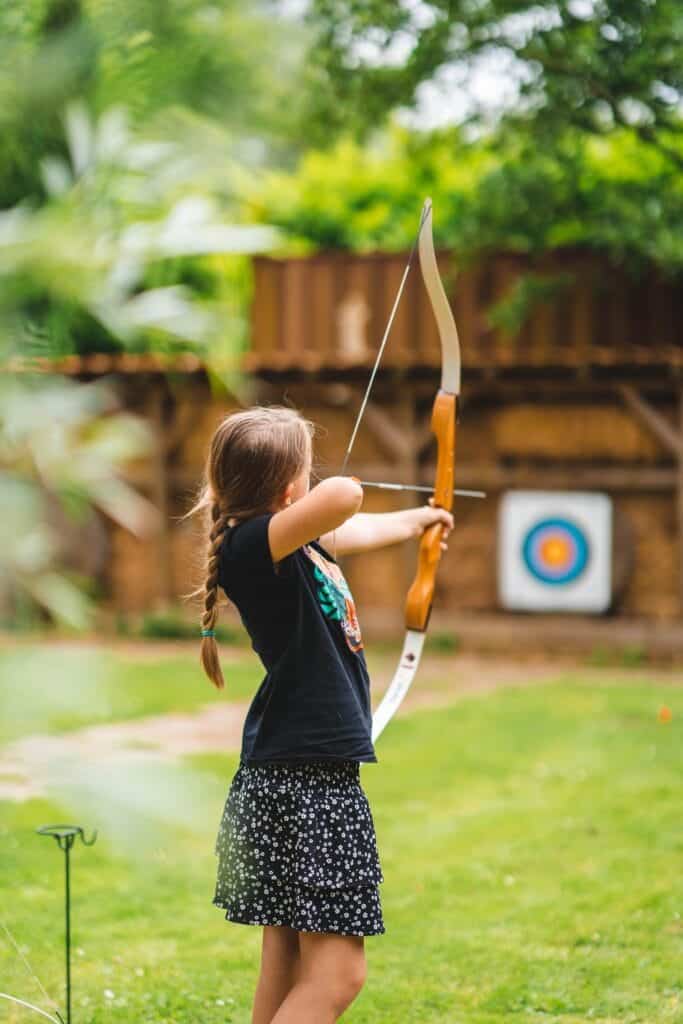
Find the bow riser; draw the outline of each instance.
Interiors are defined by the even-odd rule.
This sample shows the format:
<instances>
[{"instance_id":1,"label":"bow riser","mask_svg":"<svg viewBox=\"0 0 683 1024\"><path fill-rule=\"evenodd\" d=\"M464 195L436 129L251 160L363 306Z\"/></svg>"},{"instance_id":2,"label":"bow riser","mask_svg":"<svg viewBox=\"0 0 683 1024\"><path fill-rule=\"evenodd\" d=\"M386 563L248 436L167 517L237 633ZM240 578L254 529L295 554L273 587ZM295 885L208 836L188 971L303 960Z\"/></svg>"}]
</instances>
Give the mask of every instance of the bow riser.
<instances>
[{"instance_id":1,"label":"bow riser","mask_svg":"<svg viewBox=\"0 0 683 1024\"><path fill-rule=\"evenodd\" d=\"M420 540L416 576L408 592L405 608L406 628L422 632L427 630L434 593L436 574L442 553L441 544L444 524L436 523L424 530ZM436 477L434 491L434 505L451 510L453 502L456 417L456 396L440 389L433 405L431 428L437 440L438 447Z\"/></svg>"},{"instance_id":2,"label":"bow riser","mask_svg":"<svg viewBox=\"0 0 683 1024\"><path fill-rule=\"evenodd\" d=\"M456 396L440 389L437 394L432 411L431 429L437 440L437 462L434 492L434 504L450 511L453 505L455 445L456 439Z\"/></svg>"}]
</instances>

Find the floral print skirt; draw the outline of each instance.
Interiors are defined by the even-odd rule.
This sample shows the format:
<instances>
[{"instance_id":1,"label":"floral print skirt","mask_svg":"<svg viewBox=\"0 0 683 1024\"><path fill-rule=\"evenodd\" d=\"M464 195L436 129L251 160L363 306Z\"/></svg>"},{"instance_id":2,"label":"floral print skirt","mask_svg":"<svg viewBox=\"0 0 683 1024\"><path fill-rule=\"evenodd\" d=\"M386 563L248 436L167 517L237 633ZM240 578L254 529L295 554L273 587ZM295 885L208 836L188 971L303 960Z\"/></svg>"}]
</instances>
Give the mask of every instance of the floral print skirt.
<instances>
[{"instance_id":1,"label":"floral print skirt","mask_svg":"<svg viewBox=\"0 0 683 1024\"><path fill-rule=\"evenodd\" d=\"M225 918L236 923L260 925L285 925L300 931L329 932L345 935L377 935L385 932L378 885L384 880L377 849L376 835L370 806L361 785L359 761L245 764L241 760L228 792L216 839L217 875L213 904L226 911Z\"/></svg>"}]
</instances>

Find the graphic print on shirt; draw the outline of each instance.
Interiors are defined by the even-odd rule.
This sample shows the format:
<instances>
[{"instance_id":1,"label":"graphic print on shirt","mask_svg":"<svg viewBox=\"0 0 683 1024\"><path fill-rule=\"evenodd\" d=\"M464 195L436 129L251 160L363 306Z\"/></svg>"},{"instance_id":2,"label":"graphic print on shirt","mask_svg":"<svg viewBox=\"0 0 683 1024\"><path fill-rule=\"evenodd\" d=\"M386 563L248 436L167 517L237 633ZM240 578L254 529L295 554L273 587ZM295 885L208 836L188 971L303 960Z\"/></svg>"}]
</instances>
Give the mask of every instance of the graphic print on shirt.
<instances>
[{"instance_id":1,"label":"graphic print on shirt","mask_svg":"<svg viewBox=\"0 0 683 1024\"><path fill-rule=\"evenodd\" d=\"M315 549L309 545L303 545L303 551L313 563L313 571L317 586L317 594L321 609L327 618L340 623L347 644L351 651L356 652L363 648L363 644L354 601L347 583L338 565L327 560Z\"/></svg>"}]
</instances>

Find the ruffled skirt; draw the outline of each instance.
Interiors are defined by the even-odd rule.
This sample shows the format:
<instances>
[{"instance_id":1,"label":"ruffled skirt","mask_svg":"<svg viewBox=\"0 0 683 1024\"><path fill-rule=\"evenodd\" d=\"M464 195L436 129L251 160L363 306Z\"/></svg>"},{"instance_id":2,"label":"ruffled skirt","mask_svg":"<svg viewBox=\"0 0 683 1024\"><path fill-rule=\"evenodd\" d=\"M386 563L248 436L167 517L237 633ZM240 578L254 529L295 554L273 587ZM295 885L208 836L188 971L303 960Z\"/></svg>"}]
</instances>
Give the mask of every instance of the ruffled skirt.
<instances>
[{"instance_id":1,"label":"ruffled skirt","mask_svg":"<svg viewBox=\"0 0 683 1024\"><path fill-rule=\"evenodd\" d=\"M378 884L384 881L378 853L375 829L369 804L360 782L359 761L328 762L313 761L304 763L269 763L250 767L241 762L230 784L216 839L217 875L213 904L226 911L225 918L236 923L260 925L285 925L300 931L330 932L346 935L377 935L385 932Z\"/></svg>"}]
</instances>

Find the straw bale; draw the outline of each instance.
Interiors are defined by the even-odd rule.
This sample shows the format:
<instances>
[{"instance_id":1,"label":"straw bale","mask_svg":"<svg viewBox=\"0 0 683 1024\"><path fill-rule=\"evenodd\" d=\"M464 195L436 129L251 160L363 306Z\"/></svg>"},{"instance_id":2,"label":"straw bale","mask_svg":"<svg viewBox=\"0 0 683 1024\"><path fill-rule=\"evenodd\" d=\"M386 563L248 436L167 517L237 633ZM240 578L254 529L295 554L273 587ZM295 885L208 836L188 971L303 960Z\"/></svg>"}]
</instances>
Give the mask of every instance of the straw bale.
<instances>
[{"instance_id":1,"label":"straw bale","mask_svg":"<svg viewBox=\"0 0 683 1024\"><path fill-rule=\"evenodd\" d=\"M678 614L678 560L673 505L668 497L634 496L621 499L620 508L624 515L628 515L634 539L635 552L633 574L628 588L620 605L620 610L623 614L665 619L675 618Z\"/></svg>"},{"instance_id":2,"label":"straw bale","mask_svg":"<svg viewBox=\"0 0 683 1024\"><path fill-rule=\"evenodd\" d=\"M456 432L456 479L458 470L458 461L463 461L468 463L483 462L488 462L496 448L495 418L491 415L489 410L464 407L459 411ZM434 452L436 449L434 442Z\"/></svg>"},{"instance_id":3,"label":"straw bale","mask_svg":"<svg viewBox=\"0 0 683 1024\"><path fill-rule=\"evenodd\" d=\"M491 509L477 514L456 512L455 528L448 541L448 551L443 555L438 573L435 602L442 610L489 610L496 605L496 532L494 502Z\"/></svg>"},{"instance_id":4,"label":"straw bale","mask_svg":"<svg viewBox=\"0 0 683 1024\"><path fill-rule=\"evenodd\" d=\"M528 403L502 408L492 416L495 447L499 454L534 457L634 460L643 460L661 457L663 448L649 431L638 422L630 412L618 407L589 404L566 406L547 403L532 404Z\"/></svg>"}]
</instances>

